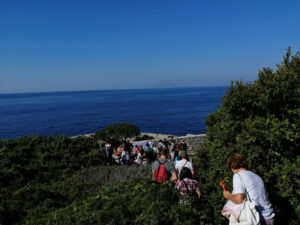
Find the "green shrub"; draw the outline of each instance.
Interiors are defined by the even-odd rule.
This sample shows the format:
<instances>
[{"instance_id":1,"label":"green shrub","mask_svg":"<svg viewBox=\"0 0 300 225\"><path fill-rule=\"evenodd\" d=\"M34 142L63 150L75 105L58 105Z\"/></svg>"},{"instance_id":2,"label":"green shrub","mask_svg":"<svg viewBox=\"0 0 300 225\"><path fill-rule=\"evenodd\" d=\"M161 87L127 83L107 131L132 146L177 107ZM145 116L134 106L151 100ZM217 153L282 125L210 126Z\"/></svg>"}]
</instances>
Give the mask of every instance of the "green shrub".
<instances>
[{"instance_id":1,"label":"green shrub","mask_svg":"<svg viewBox=\"0 0 300 225\"><path fill-rule=\"evenodd\" d=\"M212 224L204 209L201 204L197 204L190 202L184 205L178 205L178 193L174 190L174 186L170 183L166 183L162 185L151 182L147 177L138 182L133 182L125 184L121 184L114 186L103 186L84 201L75 201L70 205L64 208L58 209L42 214L30 214L26 219L27 224L124 224L147 224L151 225L158 224L207 224Z\"/></svg>"},{"instance_id":2,"label":"green shrub","mask_svg":"<svg viewBox=\"0 0 300 225\"><path fill-rule=\"evenodd\" d=\"M32 137L23 137L19 139L0 141L0 181L1 185L0 190L0 224L12 224L17 222L23 218L29 211L37 207L41 204L45 205L49 208L55 208L65 206L68 202L65 196L54 190L51 190L51 185L57 182L65 180L81 169L97 165L105 164L105 156L95 149L99 146L92 138L80 137L72 139L61 135L55 138L51 137L36 136Z\"/></svg>"},{"instance_id":3,"label":"green shrub","mask_svg":"<svg viewBox=\"0 0 300 225\"><path fill-rule=\"evenodd\" d=\"M128 123L115 123L114 125L108 126L102 130L100 131L96 131L96 132L94 136L95 139L99 139L111 144L115 145L113 146L118 146L120 142L124 142L129 138L135 137L139 135L140 133L140 128L135 125Z\"/></svg>"},{"instance_id":4,"label":"green shrub","mask_svg":"<svg viewBox=\"0 0 300 225\"><path fill-rule=\"evenodd\" d=\"M222 189L219 184L220 180L224 180L230 191L232 187L232 173L226 167L226 159L234 152L239 152L247 157L249 164L249 169L261 176L265 183L269 198L275 210L277 224L300 224L300 191L299 166L300 158L299 154L300 144L300 64L299 53L292 57L289 48L283 61L275 72L270 69L264 69L259 72L259 78L254 83L232 82L218 110L208 116L206 122L208 129L206 142L198 152L198 174L204 195L207 195L207 199L214 209L214 216L217 224L221 224L217 216L220 212L225 201L222 201Z\"/></svg>"}]
</instances>

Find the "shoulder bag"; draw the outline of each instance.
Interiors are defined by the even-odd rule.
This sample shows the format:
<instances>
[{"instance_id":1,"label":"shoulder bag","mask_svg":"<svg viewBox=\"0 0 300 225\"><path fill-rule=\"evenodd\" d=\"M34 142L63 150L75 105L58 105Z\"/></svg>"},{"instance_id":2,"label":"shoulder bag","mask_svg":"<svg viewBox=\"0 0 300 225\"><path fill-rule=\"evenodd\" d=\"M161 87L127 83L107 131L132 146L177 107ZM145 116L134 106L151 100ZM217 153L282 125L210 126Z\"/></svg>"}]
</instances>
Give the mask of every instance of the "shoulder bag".
<instances>
[{"instance_id":1,"label":"shoulder bag","mask_svg":"<svg viewBox=\"0 0 300 225\"><path fill-rule=\"evenodd\" d=\"M222 214L225 216L229 216L229 225L259 225L260 223L260 219L259 214L257 211L255 207L256 205L255 201L251 200L251 199L248 192L247 193L246 187L242 178L242 177L238 174L240 178L245 189L246 194L245 195L245 199L243 203L241 204L235 204L230 201L227 202L223 209ZM235 211L234 209L234 205L237 207Z\"/></svg>"}]
</instances>

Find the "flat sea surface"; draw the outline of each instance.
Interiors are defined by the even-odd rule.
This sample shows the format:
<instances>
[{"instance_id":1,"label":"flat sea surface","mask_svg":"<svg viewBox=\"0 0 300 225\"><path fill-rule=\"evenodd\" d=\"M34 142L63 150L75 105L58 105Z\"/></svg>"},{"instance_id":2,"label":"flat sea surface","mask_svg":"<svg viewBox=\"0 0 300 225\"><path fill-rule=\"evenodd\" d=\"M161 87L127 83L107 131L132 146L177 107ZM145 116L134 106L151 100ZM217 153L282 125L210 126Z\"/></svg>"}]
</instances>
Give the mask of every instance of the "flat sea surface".
<instances>
[{"instance_id":1,"label":"flat sea surface","mask_svg":"<svg viewBox=\"0 0 300 225\"><path fill-rule=\"evenodd\" d=\"M205 120L210 112L211 113L218 108L222 97L226 92L226 87L200 87L198 88L183 88L161 89L87 91L40 93L12 94L0 94L0 139L8 139L34 135L52 135L56 136L62 134L69 136L92 133L114 123L121 122L128 122L139 126L142 132L146 132L177 135L177 136L189 134L199 134L206 131Z\"/></svg>"}]
</instances>

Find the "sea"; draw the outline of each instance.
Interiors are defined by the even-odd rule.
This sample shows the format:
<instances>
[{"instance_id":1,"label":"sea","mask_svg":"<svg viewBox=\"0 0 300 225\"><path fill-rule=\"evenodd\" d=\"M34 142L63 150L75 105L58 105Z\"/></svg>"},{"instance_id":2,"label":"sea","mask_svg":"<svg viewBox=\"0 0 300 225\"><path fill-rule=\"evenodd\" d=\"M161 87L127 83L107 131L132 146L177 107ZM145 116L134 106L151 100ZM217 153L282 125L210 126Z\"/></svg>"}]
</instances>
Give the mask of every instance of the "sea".
<instances>
[{"instance_id":1,"label":"sea","mask_svg":"<svg viewBox=\"0 0 300 225\"><path fill-rule=\"evenodd\" d=\"M81 91L63 92L34 93L14 94L0 94L0 139L12 139L24 136L43 135L47 136L51 135L55 136L62 134L70 137L85 134L93 133L115 123L120 123L125 122L135 124L144 132L182 136L188 134L200 134L206 132L207 129L205 123L207 116L219 107L222 97L226 92L226 87L194 87L192 88L143 89L121 90Z\"/></svg>"}]
</instances>

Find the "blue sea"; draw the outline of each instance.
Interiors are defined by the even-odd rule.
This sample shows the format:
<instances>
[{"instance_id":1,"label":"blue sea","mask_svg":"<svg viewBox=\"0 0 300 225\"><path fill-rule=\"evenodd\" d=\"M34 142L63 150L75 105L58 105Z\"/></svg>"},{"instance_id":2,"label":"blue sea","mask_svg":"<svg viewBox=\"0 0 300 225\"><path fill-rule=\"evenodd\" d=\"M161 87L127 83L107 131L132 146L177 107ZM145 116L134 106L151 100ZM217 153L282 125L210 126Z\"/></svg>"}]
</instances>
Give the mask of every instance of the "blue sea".
<instances>
[{"instance_id":1,"label":"blue sea","mask_svg":"<svg viewBox=\"0 0 300 225\"><path fill-rule=\"evenodd\" d=\"M226 92L226 87L199 87L197 88L146 89L128 90L81 91L71 92L35 93L17 94L0 94L0 139L8 139L17 138L22 136L41 135L52 135L56 136L62 134L69 136L73 136L91 133L118 122L128 122L139 126L142 132L146 132L166 134L171 134L179 136L189 134L199 134L206 131L205 120L210 112L211 113L218 108L222 97Z\"/></svg>"}]
</instances>

